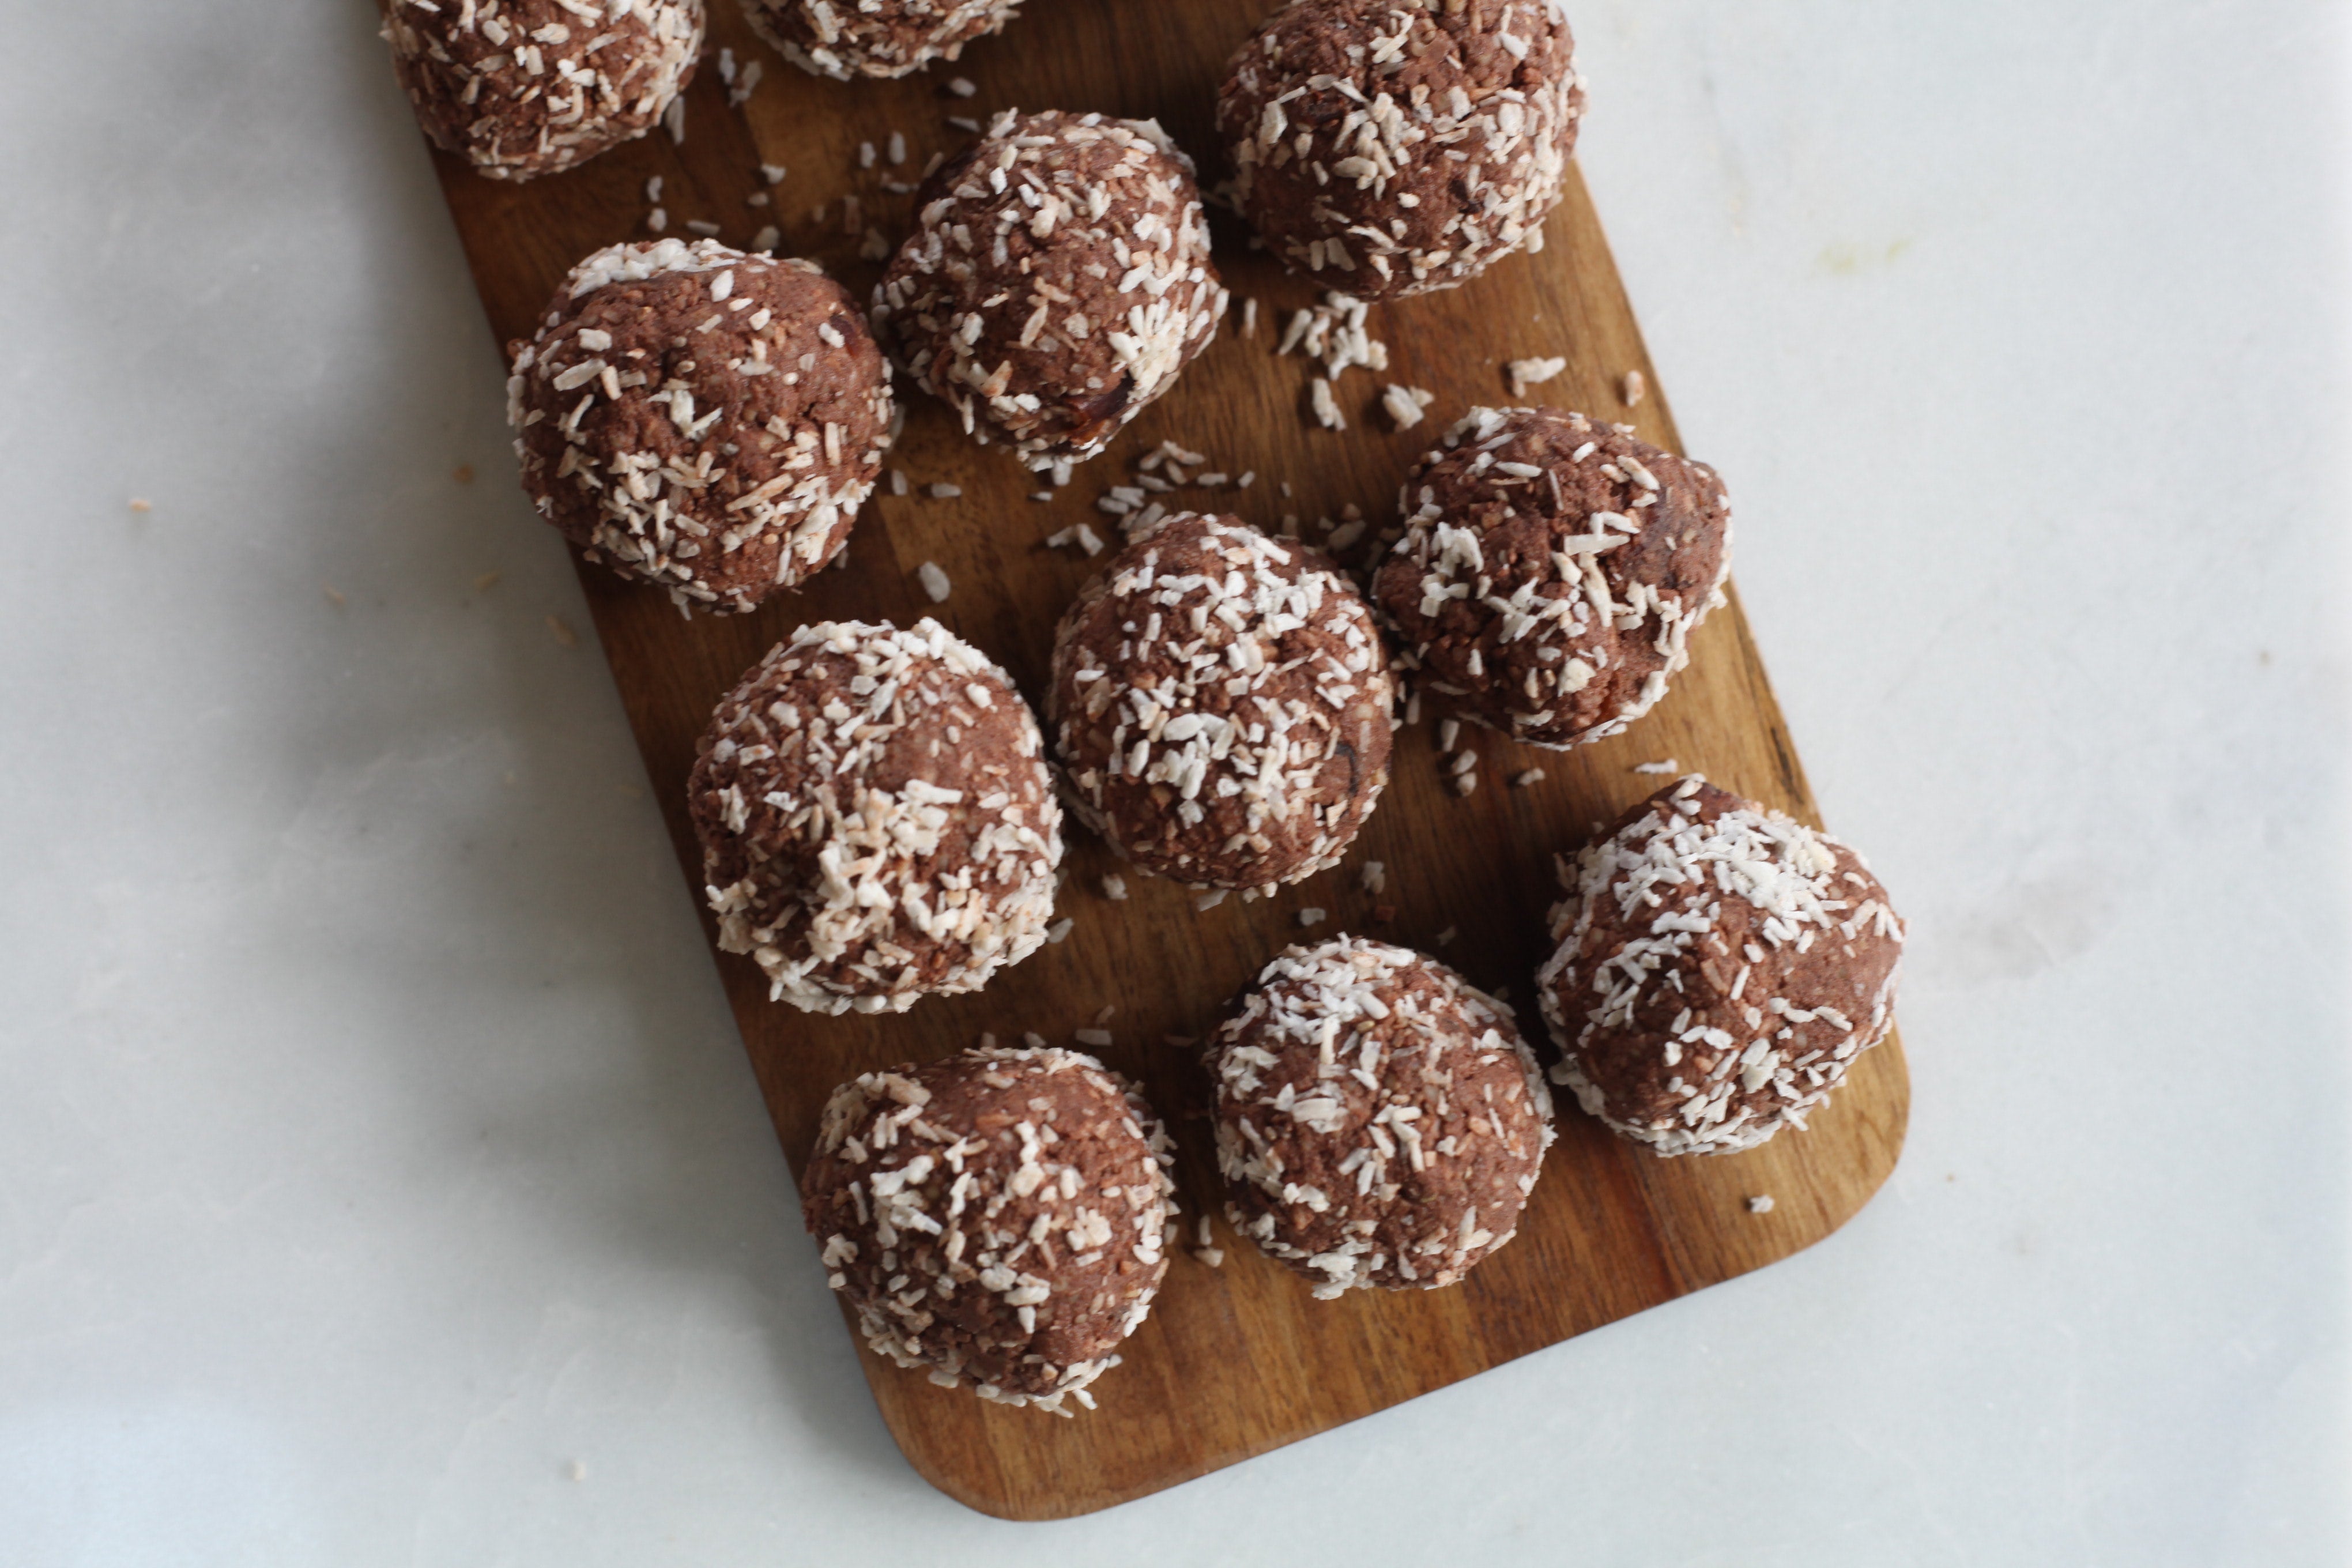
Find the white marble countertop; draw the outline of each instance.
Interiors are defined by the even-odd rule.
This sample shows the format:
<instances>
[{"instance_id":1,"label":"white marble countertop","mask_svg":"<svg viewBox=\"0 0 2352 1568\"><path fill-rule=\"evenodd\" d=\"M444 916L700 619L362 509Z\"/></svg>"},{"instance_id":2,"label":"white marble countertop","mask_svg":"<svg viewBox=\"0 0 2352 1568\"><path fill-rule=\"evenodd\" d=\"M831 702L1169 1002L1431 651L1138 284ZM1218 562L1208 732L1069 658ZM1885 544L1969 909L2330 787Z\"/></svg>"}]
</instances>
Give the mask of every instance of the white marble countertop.
<instances>
[{"instance_id":1,"label":"white marble countertop","mask_svg":"<svg viewBox=\"0 0 2352 1568\"><path fill-rule=\"evenodd\" d=\"M0 1560L33 1564L974 1563L1559 1562L1597 1564L2320 1564L2347 1551L2346 771L2347 22L2326 0L2005 0L1943 7L1769 0L1578 0L1593 109L1581 155L1688 440L1733 479L1746 603L1832 824L1868 849L1916 927L1904 1020L1917 1098L1903 1165L1871 1209L1815 1251L1338 1432L1108 1514L1051 1527L986 1521L929 1490L882 1431L814 1260L604 667L544 624L584 618L560 548L509 483L499 362L363 0L17 4L0 65L0 433L11 481L0 647Z\"/></svg>"}]
</instances>

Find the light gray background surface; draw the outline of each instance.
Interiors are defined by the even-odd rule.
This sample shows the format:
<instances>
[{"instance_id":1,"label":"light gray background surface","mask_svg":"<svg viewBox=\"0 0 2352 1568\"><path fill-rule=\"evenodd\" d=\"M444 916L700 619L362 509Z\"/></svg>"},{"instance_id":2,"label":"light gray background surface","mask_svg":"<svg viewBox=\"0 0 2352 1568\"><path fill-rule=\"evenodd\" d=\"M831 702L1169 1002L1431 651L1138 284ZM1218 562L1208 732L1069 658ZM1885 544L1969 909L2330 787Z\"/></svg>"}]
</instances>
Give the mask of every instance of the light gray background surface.
<instances>
[{"instance_id":1,"label":"light gray background surface","mask_svg":"<svg viewBox=\"0 0 2352 1568\"><path fill-rule=\"evenodd\" d=\"M499 363L421 148L360 0L14 0L0 75L0 446L7 476L0 637L0 1559L13 1564L276 1564L1456 1562L1779 1565L2341 1563L2347 1543L2345 994L2346 14L2309 0L1857 5L1849 0L1579 0L1593 105L1581 156L1688 440L1732 482L1748 607L1832 825L1867 848L1915 925L1904 1021L1917 1095L1907 1154L1877 1203L1817 1250L1349 1428L1105 1516L1048 1528L988 1522L929 1491L882 1431L826 1291L602 662L544 623L587 624L561 549L511 486Z\"/></svg>"}]
</instances>

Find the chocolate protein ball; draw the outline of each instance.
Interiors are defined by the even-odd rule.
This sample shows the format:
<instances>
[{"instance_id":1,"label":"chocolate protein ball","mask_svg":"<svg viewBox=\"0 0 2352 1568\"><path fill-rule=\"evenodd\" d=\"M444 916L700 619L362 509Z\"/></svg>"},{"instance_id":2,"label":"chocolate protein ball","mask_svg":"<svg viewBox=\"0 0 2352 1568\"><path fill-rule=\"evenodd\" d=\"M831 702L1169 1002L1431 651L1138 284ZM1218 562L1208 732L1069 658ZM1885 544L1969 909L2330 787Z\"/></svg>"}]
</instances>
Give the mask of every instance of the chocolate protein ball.
<instances>
[{"instance_id":1,"label":"chocolate protein ball","mask_svg":"<svg viewBox=\"0 0 2352 1568\"><path fill-rule=\"evenodd\" d=\"M741 0L751 29L795 65L811 73L841 79L903 77L937 60L955 61L966 42L1001 30L1016 14L1022 0Z\"/></svg>"},{"instance_id":2,"label":"chocolate protein ball","mask_svg":"<svg viewBox=\"0 0 2352 1568\"><path fill-rule=\"evenodd\" d=\"M1542 223L1559 201L1584 100L1561 0L1297 0L1270 17L1230 61L1215 120L1233 163L1237 208L1290 268L1362 300L1459 286L1517 248L1540 249Z\"/></svg>"},{"instance_id":3,"label":"chocolate protein ball","mask_svg":"<svg viewBox=\"0 0 2352 1568\"><path fill-rule=\"evenodd\" d=\"M1856 1058L1889 1033L1904 927L1863 858L1844 844L1690 775L1645 800L1562 871L1569 897L1551 912L1558 950L1537 977L1545 1017L1564 1058L1552 1075L1613 1131L1664 1155L1732 1152L1761 1143L1829 1098Z\"/></svg>"},{"instance_id":4,"label":"chocolate protein ball","mask_svg":"<svg viewBox=\"0 0 2352 1568\"><path fill-rule=\"evenodd\" d=\"M1034 718L1002 669L928 617L910 629L854 622L806 625L768 654L720 703L700 741L689 782L689 812L703 849L708 901L719 919L721 951L750 954L771 978L772 996L817 1014L905 1012L919 995L971 992L1041 945L1052 916L1062 821Z\"/></svg>"},{"instance_id":5,"label":"chocolate protein ball","mask_svg":"<svg viewBox=\"0 0 2352 1568\"><path fill-rule=\"evenodd\" d=\"M1650 710L1688 660L1687 637L1722 602L1730 541L1730 506L1715 470L1639 441L1623 428L1555 409L1477 409L1455 426L1411 473L1400 499L1406 530L1375 575L1372 594L1401 645L1400 660L1421 689L1443 695L1455 712L1533 745L1561 749L1617 733Z\"/></svg>"},{"instance_id":6,"label":"chocolate protein ball","mask_svg":"<svg viewBox=\"0 0 2352 1568\"><path fill-rule=\"evenodd\" d=\"M868 1343L903 1367L928 1366L937 1384L971 1383L983 1398L1067 1415L1066 1395L1093 1408L1087 1386L1119 1360L1114 1350L1143 1321L1168 1266L1166 1242L1173 1219L1172 1145L1139 1092L1089 1057L1067 1050L982 1048L934 1063L866 1074L835 1090L824 1110L817 1143L803 1179L804 1217L834 1286L854 1305Z\"/></svg>"},{"instance_id":7,"label":"chocolate protein ball","mask_svg":"<svg viewBox=\"0 0 2352 1568\"><path fill-rule=\"evenodd\" d=\"M522 180L568 168L652 129L691 79L704 37L704 0L379 0L396 74L427 137L440 149L467 157L479 173L491 178Z\"/></svg>"},{"instance_id":8,"label":"chocolate protein ball","mask_svg":"<svg viewBox=\"0 0 2352 1568\"><path fill-rule=\"evenodd\" d=\"M1137 413L1168 390L1184 365L1212 341L1228 300L1210 258L1210 238L1191 163L1153 121L1006 110L978 143L925 182L916 231L901 245L875 296L875 329L920 387L948 401L982 443L1000 436L1034 469L1084 459L1101 450Z\"/></svg>"},{"instance_id":9,"label":"chocolate protein ball","mask_svg":"<svg viewBox=\"0 0 2352 1568\"><path fill-rule=\"evenodd\" d=\"M1294 946L1268 965L1204 1052L1215 1089L1214 1126L1219 1168L1228 1183L1230 1224L1267 1253L1316 1282L1315 1295L1328 1300L1352 1289L1451 1286L1511 1238L1553 1135L1549 1092L1507 1009L1432 958L1366 939L1344 936L1313 946Z\"/></svg>"},{"instance_id":10,"label":"chocolate protein ball","mask_svg":"<svg viewBox=\"0 0 2352 1568\"><path fill-rule=\"evenodd\" d=\"M1388 782L1394 681L1367 605L1327 559L1294 541L1271 539L1233 517L1179 513L1132 542L1084 587L1057 626L1046 712L1072 800L1079 816L1139 868L1203 889L1268 889L1338 865Z\"/></svg>"},{"instance_id":11,"label":"chocolate protein ball","mask_svg":"<svg viewBox=\"0 0 2352 1568\"><path fill-rule=\"evenodd\" d=\"M888 369L852 298L811 262L743 254L712 241L662 240L599 250L575 268L551 301L532 342L510 345L509 413L525 484L542 515L593 560L667 588L679 606L744 612L822 568L839 552L879 471L893 417Z\"/></svg>"}]
</instances>

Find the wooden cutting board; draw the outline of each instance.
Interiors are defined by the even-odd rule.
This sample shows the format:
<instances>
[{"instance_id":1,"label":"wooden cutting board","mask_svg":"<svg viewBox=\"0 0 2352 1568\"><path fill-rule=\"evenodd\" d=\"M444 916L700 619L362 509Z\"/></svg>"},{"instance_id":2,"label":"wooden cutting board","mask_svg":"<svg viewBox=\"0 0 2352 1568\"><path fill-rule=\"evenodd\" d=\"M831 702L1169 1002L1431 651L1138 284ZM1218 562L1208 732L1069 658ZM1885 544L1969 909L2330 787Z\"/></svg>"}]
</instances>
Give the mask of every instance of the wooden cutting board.
<instances>
[{"instance_id":1,"label":"wooden cutting board","mask_svg":"<svg viewBox=\"0 0 2352 1568\"><path fill-rule=\"evenodd\" d=\"M662 595L583 568L593 615L690 883L702 880L683 796L695 739L718 697L797 623L823 618L939 619L1003 663L1033 697L1044 688L1053 624L1093 564L1045 538L1080 521L1117 538L1093 500L1171 437L1255 486L1170 498L1276 528L1294 513L1308 533L1352 502L1377 526L1391 520L1405 466L1470 405L1507 404L1506 360L1566 355L1543 400L1634 425L1653 443L1680 445L1580 177L1573 177L1540 255L1510 258L1471 287L1376 309L1370 326L1392 356L1386 375L1350 370L1337 388L1350 427L1323 431L1308 415L1308 363L1273 352L1289 311L1318 298L1218 219L1218 260L1237 303L1223 334L1174 389L1048 504L1003 450L972 446L942 406L912 391L904 437L889 460L914 480L909 497L878 493L858 523L843 567L751 617L683 619ZM1517 1239L1457 1289L1322 1300L1216 1225L1222 1268L1179 1251L1153 1313L1097 1389L1101 1410L1068 1420L985 1404L859 1351L882 1414L919 1473L974 1510L1010 1519L1066 1518L1147 1494L1411 1398L1789 1255L1827 1236L1862 1207L1894 1166L1906 1128L1909 1083L1897 1040L1867 1054L1811 1129L1740 1156L1662 1161L1610 1137L1562 1096L1561 1129ZM1108 1064L1142 1080L1178 1138L1186 1229L1217 1208L1202 1072L1166 1036L1197 1037L1267 959L1301 936L1299 910L1328 910L1314 935L1358 931L1435 952L1516 1005L1539 1037L1532 994L1558 855L1664 781L1633 766L1664 758L1816 823L1812 799L1736 598L1693 638L1694 663L1662 705L1625 736L1564 755L1537 752L1465 727L1484 783L1466 799L1447 789L1429 728L1400 733L1392 784L1347 866L1269 900L1197 911L1187 891L1130 873L1126 902L1108 901L1099 880L1118 863L1075 823L1062 906L1076 930L973 996L928 1000L900 1017L815 1019L774 1003L748 959L717 960L791 1165L802 1168L827 1091L855 1073L1034 1031L1061 1046L1110 1007ZM1266 0L1036 0L1013 29L928 79L849 85L809 79L752 39L731 0L712 0L712 47L689 98L683 144L659 132L565 175L518 186L486 181L443 157L441 177L499 341L521 337L567 268L593 247L647 234L647 180L659 175L671 235L699 219L739 246L775 222L786 253L817 258L864 299L880 270L858 253L869 224L895 244L909 223L911 196L887 192L968 139L947 121L1018 105L1157 117L1215 179L1210 119L1223 62L1271 6ZM1433 391L1429 420L1401 434L1376 405L1387 380ZM742 107L730 107L720 48L765 74ZM933 606L915 575L927 560L948 573L952 596ZM1388 868L1383 896L1360 889L1365 860ZM1628 371L1646 377L1648 397L1629 409L1621 394ZM790 171L761 208L763 162ZM1240 300L1260 301L1255 336L1240 332ZM1591 113L1632 112L1599 89ZM961 71L979 90L959 99L945 83ZM907 163L888 162L891 133L905 135Z\"/></svg>"}]
</instances>

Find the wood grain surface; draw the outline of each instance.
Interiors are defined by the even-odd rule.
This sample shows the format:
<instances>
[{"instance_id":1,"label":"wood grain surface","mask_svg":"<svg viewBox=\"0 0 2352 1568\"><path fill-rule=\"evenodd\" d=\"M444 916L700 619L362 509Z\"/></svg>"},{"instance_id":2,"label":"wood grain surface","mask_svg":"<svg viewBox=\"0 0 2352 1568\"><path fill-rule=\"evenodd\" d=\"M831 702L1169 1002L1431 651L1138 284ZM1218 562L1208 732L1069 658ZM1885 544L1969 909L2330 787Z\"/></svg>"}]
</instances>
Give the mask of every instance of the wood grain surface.
<instances>
[{"instance_id":1,"label":"wood grain surface","mask_svg":"<svg viewBox=\"0 0 2352 1568\"><path fill-rule=\"evenodd\" d=\"M910 414L891 462L915 481L910 497L876 496L836 570L750 617L682 619L663 595L582 568L595 622L690 882L702 880L683 797L695 739L718 697L796 624L822 618L939 619L1003 663L1033 699L1044 689L1052 626L1092 564L1045 538L1080 521L1117 536L1092 501L1161 439L1175 438L1255 487L1170 498L1276 528L1294 513L1307 531L1349 504L1387 523L1405 466L1472 405L1508 403L1504 362L1539 353L1570 361L1541 398L1636 426L1649 441L1681 447L1580 176L1535 256L1509 258L1471 287L1375 309L1370 327L1392 354L1386 376L1351 370L1338 387L1349 430L1314 427L1307 362L1274 354L1280 322L1318 291L1278 269L1221 216L1217 256L1237 306L1220 338L1174 389L1048 504L1004 451L971 445L943 407L900 383ZM1906 1126L1909 1085L1898 1040L1866 1055L1810 1130L1739 1156L1662 1161L1611 1137L1563 1096L1561 1128L1517 1239L1456 1289L1312 1300L1307 1286L1216 1226L1222 1268L1179 1251L1153 1313L1096 1389L1101 1410L1068 1420L985 1404L861 1352L879 1408L918 1472L974 1510L1017 1520L1067 1517L1133 1499L1371 1413L1789 1255L1829 1235L1861 1207L1894 1167ZM1115 858L1074 822L1062 908L1076 930L973 996L927 1000L899 1017L815 1019L775 1003L749 959L717 959L790 1163L800 1170L827 1091L855 1073L1034 1031L1061 1046L1110 1007L1108 1064L1142 1079L1178 1138L1186 1228L1217 1207L1202 1072L1166 1036L1197 1037L1268 959L1300 936L1299 910L1328 909L1317 936L1355 931L1435 952L1516 1005L1539 1037L1531 990L1559 856L1658 783L1633 764L1666 758L1812 822L1818 816L1737 599L1693 639L1694 663L1662 705L1625 736L1565 754L1538 752L1465 726L1484 783L1466 799L1446 789L1429 726L1400 734L1392 784L1346 866L1268 900L1196 911L1190 893L1129 872L1124 903L1099 892ZM593 247L646 234L647 179L660 175L671 235L700 219L740 246L773 221L786 253L818 258L863 299L880 272L858 253L868 225L895 244L909 224L911 197L886 190L969 138L947 121L1017 105L1156 117L1218 178L1209 121L1223 62L1268 9L1268 0L1036 0L1013 28L926 79L845 84L809 79L754 41L730 0L712 0L712 47L690 96L682 145L659 132L567 174L519 186L487 182L443 157L442 180L499 342L522 336L566 269ZM1437 395L1421 427L1398 434L1377 403L1390 379ZM729 107L719 49L766 73L745 106ZM915 579L926 560L948 573L953 595L934 607ZM1365 860L1386 864L1384 896L1360 890ZM1651 391L1629 410L1620 390L1637 369ZM762 208L762 162L790 170ZM1239 331L1243 298L1261 302L1255 337ZM888 163L891 132L905 134L908 163ZM979 86L968 100L945 86L959 71ZM1750 1215L1745 1199L1766 1193L1777 1206ZM1618 113L1602 85L1590 114Z\"/></svg>"}]
</instances>

